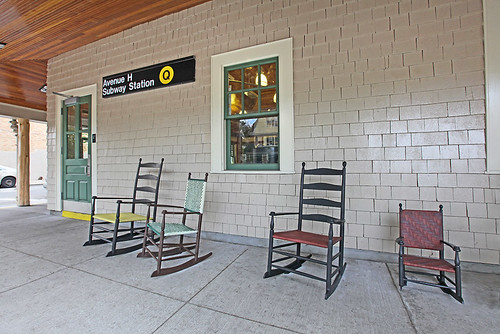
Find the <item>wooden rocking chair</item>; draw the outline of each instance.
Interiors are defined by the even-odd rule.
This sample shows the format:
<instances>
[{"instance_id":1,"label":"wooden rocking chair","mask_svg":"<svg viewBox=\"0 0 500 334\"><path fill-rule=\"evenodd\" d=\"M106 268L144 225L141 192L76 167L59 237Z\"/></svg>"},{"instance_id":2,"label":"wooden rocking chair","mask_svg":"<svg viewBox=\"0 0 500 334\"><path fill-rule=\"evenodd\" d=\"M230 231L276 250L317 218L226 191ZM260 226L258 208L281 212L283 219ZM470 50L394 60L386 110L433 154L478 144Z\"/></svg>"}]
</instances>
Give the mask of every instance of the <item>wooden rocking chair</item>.
<instances>
[{"instance_id":1,"label":"wooden rocking chair","mask_svg":"<svg viewBox=\"0 0 500 334\"><path fill-rule=\"evenodd\" d=\"M399 203L400 237L395 240L400 245L399 254L399 285L401 290L409 282L441 288L442 291L451 295L458 301L463 304L461 280L461 268L459 256L460 248L450 243L443 240L443 206L439 205L439 211L414 210L402 210L402 203ZM405 253L406 248L433 250L438 252L438 258L434 258L427 256L410 255ZM431 276L437 279L438 284L416 279L411 279L407 277L406 272L421 276ZM444 247L445 245L451 248L455 253L455 259L453 264L444 259ZM407 266L421 268L419 271L405 269ZM454 281L445 274L447 273L455 274ZM446 281L452 284L454 288L447 286ZM434 272L439 270L439 274Z\"/></svg>"},{"instance_id":2,"label":"wooden rocking chair","mask_svg":"<svg viewBox=\"0 0 500 334\"><path fill-rule=\"evenodd\" d=\"M146 221L147 217L136 213L136 206L141 205L156 204L158 200L158 196L160 181L164 159L162 158L160 163L152 163L154 162L143 163L140 158L134 184L134 188L132 197L118 197L96 196L92 196L91 215L89 226L89 230L88 241L84 243L84 246L106 243L111 243L111 250L106 256L111 256L127 253L140 249L141 244L131 246L117 249L117 243L121 241L126 241L141 238L144 230L144 226L136 226L135 222ZM96 200L115 200L117 204L116 213L96 213ZM145 196L139 196L139 193L144 194L151 194L149 198ZM124 210L122 206L126 206L130 207L130 211ZM120 228L120 224L128 224L128 227ZM156 208L153 213L153 217L156 217ZM154 183L154 188L149 185L152 182Z\"/></svg>"},{"instance_id":3,"label":"wooden rocking chair","mask_svg":"<svg viewBox=\"0 0 500 334\"><path fill-rule=\"evenodd\" d=\"M342 169L319 168L305 170L305 163L302 163L301 183L298 212L286 213L280 213L270 212L271 217L267 269L264 278L270 277L284 273L293 273L321 281L326 283L325 300L336 290L346 268L344 261L344 242L345 188L346 164L344 160ZM297 215L298 225L296 230L274 232L276 218L285 215ZM325 276L321 277L297 270L306 260L325 266ZM326 250L326 261L312 258L312 255L301 255L301 244L319 247ZM303 231L302 224L306 220L329 225L328 235ZM277 265L280 261L294 260L286 265ZM287 242L283 244L274 244L275 239L283 240ZM325 195L324 198L318 198L316 195L318 191ZM338 225L339 229L338 234L334 232L334 225ZM334 254L334 247L338 243L338 251ZM295 247L295 253L285 247ZM273 260L273 254L282 255ZM332 213L325 214L325 210Z\"/></svg>"},{"instance_id":4,"label":"wooden rocking chair","mask_svg":"<svg viewBox=\"0 0 500 334\"><path fill-rule=\"evenodd\" d=\"M202 256L199 255L200 236L201 232L206 186L208 176L207 172L204 179L193 179L189 173L187 182L184 206L153 204L150 205L148 211L146 229L143 240L142 250L137 257L153 257L157 262L157 269L152 273L152 277L174 273L194 265L208 258L212 253L210 252ZM165 207L183 210L163 210L161 223L155 221L149 214L151 209L156 210L157 207ZM198 215L197 229L193 229L186 225L186 219L188 215ZM176 260L191 257L190 260L174 266L162 268L162 262L167 261ZM167 222L166 215L182 215L181 223ZM195 242L184 242L184 236L196 235ZM179 237L179 241L175 243L168 243L164 241L168 237ZM159 236L159 241L157 241L157 236Z\"/></svg>"}]
</instances>

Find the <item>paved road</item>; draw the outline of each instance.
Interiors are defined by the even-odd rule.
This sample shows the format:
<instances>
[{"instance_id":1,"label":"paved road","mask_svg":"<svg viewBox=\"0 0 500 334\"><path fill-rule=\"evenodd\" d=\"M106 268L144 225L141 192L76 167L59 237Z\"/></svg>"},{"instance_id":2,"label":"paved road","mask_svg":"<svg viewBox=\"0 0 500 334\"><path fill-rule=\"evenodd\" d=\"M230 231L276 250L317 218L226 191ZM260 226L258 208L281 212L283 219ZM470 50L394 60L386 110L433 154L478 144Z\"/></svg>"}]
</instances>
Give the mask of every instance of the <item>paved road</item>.
<instances>
[{"instance_id":1,"label":"paved road","mask_svg":"<svg viewBox=\"0 0 500 334\"><path fill-rule=\"evenodd\" d=\"M17 188L0 188L0 208L13 207L17 206L16 198L17 194ZM47 192L45 188L41 185L30 185L30 205L46 204L47 200L46 201Z\"/></svg>"}]
</instances>

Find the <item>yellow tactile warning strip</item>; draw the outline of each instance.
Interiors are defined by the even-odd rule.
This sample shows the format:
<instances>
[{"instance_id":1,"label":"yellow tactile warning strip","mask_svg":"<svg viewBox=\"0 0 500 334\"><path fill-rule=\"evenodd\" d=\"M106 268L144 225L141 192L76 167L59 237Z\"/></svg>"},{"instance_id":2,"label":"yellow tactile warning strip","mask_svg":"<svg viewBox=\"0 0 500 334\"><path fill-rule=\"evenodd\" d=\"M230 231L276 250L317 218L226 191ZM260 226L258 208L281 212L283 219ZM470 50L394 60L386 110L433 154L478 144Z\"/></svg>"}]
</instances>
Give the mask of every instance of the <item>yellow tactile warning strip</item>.
<instances>
[{"instance_id":1,"label":"yellow tactile warning strip","mask_svg":"<svg viewBox=\"0 0 500 334\"><path fill-rule=\"evenodd\" d=\"M90 215L88 214L79 213L67 211L63 211L62 214L63 217L88 221L90 220Z\"/></svg>"}]
</instances>

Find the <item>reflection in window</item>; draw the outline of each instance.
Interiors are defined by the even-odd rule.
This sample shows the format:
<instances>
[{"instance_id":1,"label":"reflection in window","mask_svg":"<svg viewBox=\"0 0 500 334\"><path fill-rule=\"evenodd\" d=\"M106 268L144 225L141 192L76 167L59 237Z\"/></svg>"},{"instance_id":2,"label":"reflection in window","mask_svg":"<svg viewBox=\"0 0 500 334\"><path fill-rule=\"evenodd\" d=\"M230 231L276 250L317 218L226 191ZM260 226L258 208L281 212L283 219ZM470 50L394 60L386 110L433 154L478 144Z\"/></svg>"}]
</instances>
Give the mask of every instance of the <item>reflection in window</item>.
<instances>
[{"instance_id":1,"label":"reflection in window","mask_svg":"<svg viewBox=\"0 0 500 334\"><path fill-rule=\"evenodd\" d=\"M263 64L261 67L261 78L262 86L272 86L276 85L276 62L274 62L267 64Z\"/></svg>"},{"instance_id":2,"label":"reflection in window","mask_svg":"<svg viewBox=\"0 0 500 334\"><path fill-rule=\"evenodd\" d=\"M79 158L82 159L88 159L88 144L89 146L88 139L88 133L85 132L80 134L80 143Z\"/></svg>"},{"instance_id":3,"label":"reflection in window","mask_svg":"<svg viewBox=\"0 0 500 334\"><path fill-rule=\"evenodd\" d=\"M276 111L277 109L276 92L276 88L271 88L273 89L266 89L261 91L261 109L265 111Z\"/></svg>"},{"instance_id":4,"label":"reflection in window","mask_svg":"<svg viewBox=\"0 0 500 334\"><path fill-rule=\"evenodd\" d=\"M76 126L75 125L76 119L75 115L76 111L76 106L72 105L74 106L69 106L67 109L67 131L75 131Z\"/></svg>"},{"instance_id":5,"label":"reflection in window","mask_svg":"<svg viewBox=\"0 0 500 334\"><path fill-rule=\"evenodd\" d=\"M89 125L89 107L88 103L86 103L80 105L80 130L87 130Z\"/></svg>"},{"instance_id":6,"label":"reflection in window","mask_svg":"<svg viewBox=\"0 0 500 334\"><path fill-rule=\"evenodd\" d=\"M230 143L230 159L232 164L263 164L278 163L278 117L268 117L264 118L256 118L239 120L237 119L230 121L231 132Z\"/></svg>"},{"instance_id":7,"label":"reflection in window","mask_svg":"<svg viewBox=\"0 0 500 334\"><path fill-rule=\"evenodd\" d=\"M251 91L246 91L244 94L244 109L243 113L254 113L259 112L259 91L253 90Z\"/></svg>"},{"instance_id":8,"label":"reflection in window","mask_svg":"<svg viewBox=\"0 0 500 334\"><path fill-rule=\"evenodd\" d=\"M238 114L242 114L243 110L242 109L242 93L237 93L233 94L229 94L229 107L228 114L233 115Z\"/></svg>"},{"instance_id":9,"label":"reflection in window","mask_svg":"<svg viewBox=\"0 0 500 334\"><path fill-rule=\"evenodd\" d=\"M237 70L228 71L228 90L230 91L237 90L241 90L242 88L242 82L241 77L242 79L241 73L241 69L235 69Z\"/></svg>"},{"instance_id":10,"label":"reflection in window","mask_svg":"<svg viewBox=\"0 0 500 334\"><path fill-rule=\"evenodd\" d=\"M258 81L258 70L259 70L258 66L252 66L254 67L249 67L244 69L244 82L243 84L246 89L250 88L254 88L258 86L259 82Z\"/></svg>"},{"instance_id":11,"label":"reflection in window","mask_svg":"<svg viewBox=\"0 0 500 334\"><path fill-rule=\"evenodd\" d=\"M66 154L67 154L66 158L69 159L75 159L75 135L73 134L68 134L67 137L67 145Z\"/></svg>"}]
</instances>

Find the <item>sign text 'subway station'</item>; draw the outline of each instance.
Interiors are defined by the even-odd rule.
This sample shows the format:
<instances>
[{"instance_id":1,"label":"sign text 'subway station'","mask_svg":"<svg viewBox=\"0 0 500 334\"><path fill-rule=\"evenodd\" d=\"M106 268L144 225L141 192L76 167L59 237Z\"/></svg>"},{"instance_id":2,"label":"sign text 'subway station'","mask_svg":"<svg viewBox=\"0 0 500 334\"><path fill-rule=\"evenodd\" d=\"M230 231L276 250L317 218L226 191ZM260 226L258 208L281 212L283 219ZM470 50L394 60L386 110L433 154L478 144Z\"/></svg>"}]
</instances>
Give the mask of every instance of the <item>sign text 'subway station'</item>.
<instances>
[{"instance_id":1,"label":"sign text 'subway station'","mask_svg":"<svg viewBox=\"0 0 500 334\"><path fill-rule=\"evenodd\" d=\"M133 70L103 77L102 88L102 97L107 98L116 96L120 96L136 92L191 82L195 82L195 58L193 56L183 58Z\"/></svg>"}]
</instances>

